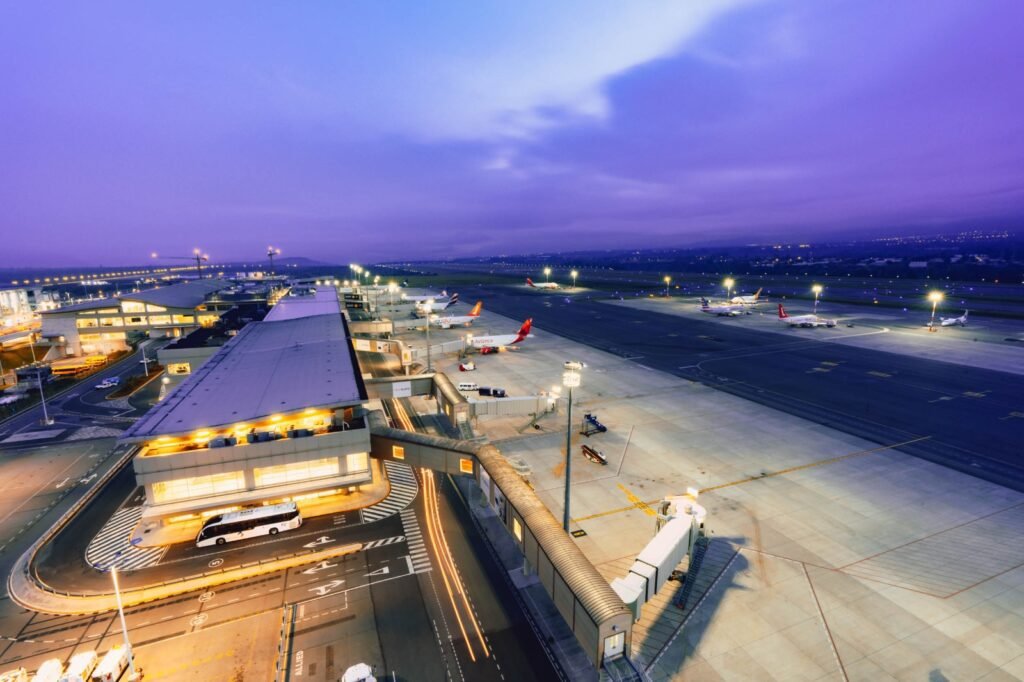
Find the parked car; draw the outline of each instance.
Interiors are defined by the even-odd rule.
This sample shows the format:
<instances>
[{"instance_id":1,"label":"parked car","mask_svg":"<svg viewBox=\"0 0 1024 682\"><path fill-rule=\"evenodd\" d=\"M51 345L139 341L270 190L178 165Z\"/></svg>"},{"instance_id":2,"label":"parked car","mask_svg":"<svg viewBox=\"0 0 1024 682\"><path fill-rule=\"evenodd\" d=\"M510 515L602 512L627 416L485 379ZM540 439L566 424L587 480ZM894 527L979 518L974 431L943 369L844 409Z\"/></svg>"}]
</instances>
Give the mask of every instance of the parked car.
<instances>
[{"instance_id":1,"label":"parked car","mask_svg":"<svg viewBox=\"0 0 1024 682\"><path fill-rule=\"evenodd\" d=\"M468 361L470 362L464 362L459 364L459 371L474 371L476 368L474 362Z\"/></svg>"},{"instance_id":2,"label":"parked car","mask_svg":"<svg viewBox=\"0 0 1024 682\"><path fill-rule=\"evenodd\" d=\"M582 454L588 459L593 462L598 463L603 465L607 465L607 459L603 454L603 453L588 445L585 444L581 446Z\"/></svg>"},{"instance_id":3,"label":"parked car","mask_svg":"<svg viewBox=\"0 0 1024 682\"><path fill-rule=\"evenodd\" d=\"M487 396L499 398L502 398L507 396L505 389L496 387L480 387L478 392L480 396Z\"/></svg>"}]
</instances>

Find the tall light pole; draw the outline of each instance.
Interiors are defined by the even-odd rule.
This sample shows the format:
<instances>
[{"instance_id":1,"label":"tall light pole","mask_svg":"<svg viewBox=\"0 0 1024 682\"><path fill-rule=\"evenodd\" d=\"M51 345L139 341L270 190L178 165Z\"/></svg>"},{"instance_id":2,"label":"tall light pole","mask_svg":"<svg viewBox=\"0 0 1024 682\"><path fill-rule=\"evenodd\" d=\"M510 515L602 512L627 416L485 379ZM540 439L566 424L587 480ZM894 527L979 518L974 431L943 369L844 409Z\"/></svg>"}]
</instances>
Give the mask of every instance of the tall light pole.
<instances>
[{"instance_id":1,"label":"tall light pole","mask_svg":"<svg viewBox=\"0 0 1024 682\"><path fill-rule=\"evenodd\" d=\"M137 679L137 675L134 662L134 657L129 639L117 575L117 569L116 565L112 565L110 569L114 585L116 601L129 665L130 673L129 680L133 680Z\"/></svg>"},{"instance_id":2,"label":"tall light pole","mask_svg":"<svg viewBox=\"0 0 1024 682\"><path fill-rule=\"evenodd\" d=\"M576 282L578 275L578 271L574 269L573 269L570 274L573 282L572 286L574 290L576 287Z\"/></svg>"},{"instance_id":3,"label":"tall light pole","mask_svg":"<svg viewBox=\"0 0 1024 682\"><path fill-rule=\"evenodd\" d=\"M570 492L571 480L571 442L573 425L572 414L573 388L578 387L582 381L579 372L585 366L582 362L574 361L564 362L564 370L562 383L568 390L566 446L565 469L563 527L566 533L570 532L571 504Z\"/></svg>"},{"instance_id":4,"label":"tall light pole","mask_svg":"<svg viewBox=\"0 0 1024 682\"><path fill-rule=\"evenodd\" d=\"M817 310L819 297L823 290L823 286L819 284L814 284L812 287L812 291L814 294L814 300L813 313L816 314Z\"/></svg>"},{"instance_id":5,"label":"tall light pole","mask_svg":"<svg viewBox=\"0 0 1024 682\"><path fill-rule=\"evenodd\" d=\"M52 425L55 421L49 417L46 404L45 394L41 378L42 375L41 368L37 367L36 372L37 383L40 394L41 403L43 412L43 418L42 423L45 425Z\"/></svg>"},{"instance_id":6,"label":"tall light pole","mask_svg":"<svg viewBox=\"0 0 1024 682\"><path fill-rule=\"evenodd\" d=\"M390 301L390 305L393 309L394 305L394 294L397 289L397 285L394 281L390 281L388 285L389 297Z\"/></svg>"},{"instance_id":7,"label":"tall light pole","mask_svg":"<svg viewBox=\"0 0 1024 682\"><path fill-rule=\"evenodd\" d=\"M669 287L671 282L671 277L667 275L663 278L665 285L665 296L668 297L670 296L670 291Z\"/></svg>"},{"instance_id":8,"label":"tall light pole","mask_svg":"<svg viewBox=\"0 0 1024 682\"><path fill-rule=\"evenodd\" d=\"M427 355L427 373L432 371L431 359L430 336L430 317L435 300L432 298L425 301L424 308L426 312L426 333Z\"/></svg>"},{"instance_id":9,"label":"tall light pole","mask_svg":"<svg viewBox=\"0 0 1024 682\"><path fill-rule=\"evenodd\" d=\"M929 329L934 329L934 322L938 303L944 299L944 294L940 291L931 291L928 295L928 300L932 302L932 308L931 319L929 325Z\"/></svg>"},{"instance_id":10,"label":"tall light pole","mask_svg":"<svg viewBox=\"0 0 1024 682\"><path fill-rule=\"evenodd\" d=\"M727 292L726 299L731 299L732 295L732 290L735 283L733 278L729 277L724 279L723 284Z\"/></svg>"},{"instance_id":11,"label":"tall light pole","mask_svg":"<svg viewBox=\"0 0 1024 682\"><path fill-rule=\"evenodd\" d=\"M281 249L271 246L267 246L267 255L269 259L270 263L270 274L273 275L274 273L274 269L273 260L275 256L281 254Z\"/></svg>"},{"instance_id":12,"label":"tall light pole","mask_svg":"<svg viewBox=\"0 0 1024 682\"><path fill-rule=\"evenodd\" d=\"M549 279L551 272L551 268L549 267L545 267L543 271L545 275L546 281L546 282L550 280Z\"/></svg>"}]
</instances>

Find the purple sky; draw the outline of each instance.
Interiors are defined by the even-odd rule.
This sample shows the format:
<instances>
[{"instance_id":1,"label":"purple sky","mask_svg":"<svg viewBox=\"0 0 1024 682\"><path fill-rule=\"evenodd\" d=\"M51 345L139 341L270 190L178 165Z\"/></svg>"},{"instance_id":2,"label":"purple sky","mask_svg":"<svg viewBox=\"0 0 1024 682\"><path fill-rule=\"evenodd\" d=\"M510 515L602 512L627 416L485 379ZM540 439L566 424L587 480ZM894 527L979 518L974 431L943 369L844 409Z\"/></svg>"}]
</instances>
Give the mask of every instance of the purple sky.
<instances>
[{"instance_id":1,"label":"purple sky","mask_svg":"<svg viewBox=\"0 0 1024 682\"><path fill-rule=\"evenodd\" d=\"M578 2L465 3L381 2L269 3L236 2L115 3L8 3L0 21L0 249L2 266L144 262L151 251L181 255L200 245L215 259L258 258L270 243L291 254L341 262L758 240L817 239L857 232L934 231L966 221L1017 229L1024 210L1024 2L1017 0L898 2L830 1Z\"/></svg>"}]
</instances>

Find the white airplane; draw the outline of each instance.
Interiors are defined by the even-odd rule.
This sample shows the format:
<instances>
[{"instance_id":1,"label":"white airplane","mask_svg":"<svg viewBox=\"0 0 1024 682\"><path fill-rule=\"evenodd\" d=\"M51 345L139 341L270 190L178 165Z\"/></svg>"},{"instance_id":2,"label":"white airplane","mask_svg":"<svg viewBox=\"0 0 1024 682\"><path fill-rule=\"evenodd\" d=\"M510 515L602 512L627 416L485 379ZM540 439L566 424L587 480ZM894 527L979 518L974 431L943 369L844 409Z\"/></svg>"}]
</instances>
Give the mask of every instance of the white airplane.
<instances>
[{"instance_id":1,"label":"white airplane","mask_svg":"<svg viewBox=\"0 0 1024 682\"><path fill-rule=\"evenodd\" d=\"M454 304L458 303L459 299L459 293L453 293L450 298L444 299L436 299L430 306L430 312L442 311ZM427 308L430 298L424 301L416 303L415 309L417 315L422 316L427 315Z\"/></svg>"},{"instance_id":2,"label":"white airplane","mask_svg":"<svg viewBox=\"0 0 1024 682\"><path fill-rule=\"evenodd\" d=\"M778 317L779 321L791 327L804 327L806 328L824 326L831 328L836 326L837 320L821 318L814 314L799 315L793 316L787 315L782 303L778 303Z\"/></svg>"},{"instance_id":3,"label":"white airplane","mask_svg":"<svg viewBox=\"0 0 1024 682\"><path fill-rule=\"evenodd\" d=\"M738 316L744 314L744 310L742 305L726 304L719 304L711 305L706 298L701 298L701 312L722 316Z\"/></svg>"},{"instance_id":4,"label":"white airplane","mask_svg":"<svg viewBox=\"0 0 1024 682\"><path fill-rule=\"evenodd\" d=\"M526 278L526 282L527 286L531 288L542 289L550 289L552 290L561 288L559 284L555 282L551 282L537 283L533 282L531 278Z\"/></svg>"},{"instance_id":5,"label":"white airplane","mask_svg":"<svg viewBox=\"0 0 1024 682\"><path fill-rule=\"evenodd\" d=\"M734 304L747 305L756 305L763 288L759 288L753 295L742 296L742 295L733 297L730 302Z\"/></svg>"},{"instance_id":6,"label":"white airplane","mask_svg":"<svg viewBox=\"0 0 1024 682\"><path fill-rule=\"evenodd\" d=\"M442 316L432 315L430 319L430 323L443 329L448 329L457 325L471 325L479 316L482 309L482 301L478 301L470 311L465 315L460 316L456 315Z\"/></svg>"},{"instance_id":7,"label":"white airplane","mask_svg":"<svg viewBox=\"0 0 1024 682\"><path fill-rule=\"evenodd\" d=\"M496 352L519 343L530 336L530 332L532 324L532 318L526 320L517 333L513 334L489 336L471 337L468 342L471 347L479 349L483 355Z\"/></svg>"},{"instance_id":8,"label":"white airplane","mask_svg":"<svg viewBox=\"0 0 1024 682\"><path fill-rule=\"evenodd\" d=\"M953 318L941 318L941 327L954 326L959 326L966 327L968 319L967 321L969 311L966 309L962 316Z\"/></svg>"},{"instance_id":9,"label":"white airplane","mask_svg":"<svg viewBox=\"0 0 1024 682\"><path fill-rule=\"evenodd\" d=\"M424 303L430 300L437 300L448 297L447 290L443 290L439 295L408 296L404 294L402 295L402 299L407 302L420 303Z\"/></svg>"}]
</instances>

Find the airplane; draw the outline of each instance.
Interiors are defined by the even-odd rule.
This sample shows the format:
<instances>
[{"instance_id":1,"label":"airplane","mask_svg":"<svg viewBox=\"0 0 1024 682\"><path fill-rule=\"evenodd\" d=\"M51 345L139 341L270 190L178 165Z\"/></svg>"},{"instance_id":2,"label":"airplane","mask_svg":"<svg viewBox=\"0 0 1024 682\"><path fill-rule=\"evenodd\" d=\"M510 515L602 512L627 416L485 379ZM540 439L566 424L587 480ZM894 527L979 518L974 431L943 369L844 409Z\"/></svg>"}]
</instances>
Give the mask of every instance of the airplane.
<instances>
[{"instance_id":1,"label":"airplane","mask_svg":"<svg viewBox=\"0 0 1024 682\"><path fill-rule=\"evenodd\" d=\"M443 329L448 329L457 325L471 325L479 316L482 309L482 301L478 301L470 311L465 315L460 316L456 315L451 315L443 317L435 315L431 315L430 323Z\"/></svg>"},{"instance_id":2,"label":"airplane","mask_svg":"<svg viewBox=\"0 0 1024 682\"><path fill-rule=\"evenodd\" d=\"M831 328L836 326L837 320L821 318L814 314L791 316L786 313L782 303L778 303L778 317L779 321L791 327L803 327L807 328L823 326Z\"/></svg>"},{"instance_id":3,"label":"airplane","mask_svg":"<svg viewBox=\"0 0 1024 682\"><path fill-rule=\"evenodd\" d=\"M526 282L527 286L531 288L542 289L559 289L560 285L558 283L554 282L534 283L531 278L526 278Z\"/></svg>"},{"instance_id":4,"label":"airplane","mask_svg":"<svg viewBox=\"0 0 1024 682\"><path fill-rule=\"evenodd\" d=\"M446 299L436 299L431 306L431 312L438 311L442 311L446 309L450 306L459 302L459 294L455 293ZM417 315L422 316L427 314L426 306L429 299L428 297L425 301L416 303L415 308Z\"/></svg>"},{"instance_id":5,"label":"airplane","mask_svg":"<svg viewBox=\"0 0 1024 682\"><path fill-rule=\"evenodd\" d=\"M517 333L503 335L472 337L468 339L469 346L480 350L482 354L487 354L499 351L519 343L530 336L530 332L532 324L532 318L526 320Z\"/></svg>"},{"instance_id":6,"label":"airplane","mask_svg":"<svg viewBox=\"0 0 1024 682\"><path fill-rule=\"evenodd\" d=\"M719 304L711 305L706 298L701 298L701 312L723 316L738 316L744 314L743 305Z\"/></svg>"},{"instance_id":7,"label":"airplane","mask_svg":"<svg viewBox=\"0 0 1024 682\"><path fill-rule=\"evenodd\" d=\"M742 295L733 297L730 302L734 304L747 305L756 305L763 288L759 288L753 295L743 296Z\"/></svg>"},{"instance_id":8,"label":"airplane","mask_svg":"<svg viewBox=\"0 0 1024 682\"><path fill-rule=\"evenodd\" d=\"M404 293L402 296L403 301L418 303L424 303L432 299L436 301L443 298L448 298L447 290L443 290L439 295L406 296Z\"/></svg>"},{"instance_id":9,"label":"airplane","mask_svg":"<svg viewBox=\"0 0 1024 682\"><path fill-rule=\"evenodd\" d=\"M967 324L967 320L969 311L967 309L962 316L954 318L942 318L940 323L942 327L953 326L960 326L965 327Z\"/></svg>"}]
</instances>

